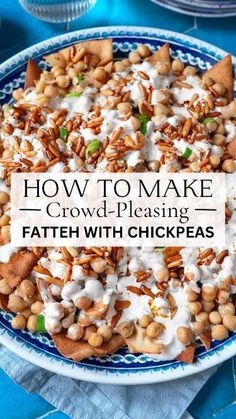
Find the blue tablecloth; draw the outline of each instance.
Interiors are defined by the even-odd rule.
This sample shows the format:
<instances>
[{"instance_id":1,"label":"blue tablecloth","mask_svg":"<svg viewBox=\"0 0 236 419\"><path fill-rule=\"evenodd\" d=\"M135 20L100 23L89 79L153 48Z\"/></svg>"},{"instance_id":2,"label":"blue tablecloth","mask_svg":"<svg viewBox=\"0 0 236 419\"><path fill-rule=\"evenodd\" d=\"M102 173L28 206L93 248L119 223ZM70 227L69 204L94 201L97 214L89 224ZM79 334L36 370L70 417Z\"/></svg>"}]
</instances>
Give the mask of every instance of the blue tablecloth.
<instances>
[{"instance_id":1,"label":"blue tablecloth","mask_svg":"<svg viewBox=\"0 0 236 419\"><path fill-rule=\"evenodd\" d=\"M70 24L70 30L99 26L118 25L132 25L157 27L176 31L200 38L216 45L236 55L236 44L235 40L236 30L236 18L214 19L196 18L175 13L155 5L148 0L98 0L95 6L89 13ZM0 33L0 61L3 61L19 51L38 42L65 32L63 24L52 25L38 20L30 16L22 9L17 0L0 0L0 16L1 20ZM196 397L189 410L195 419L213 418L224 419L236 416L235 391L236 376L234 369L234 361L230 360L224 364ZM52 406L37 395L29 395L12 381L0 370L0 410L4 419L32 419L48 417L52 419L62 419L67 417L56 410Z\"/></svg>"}]
</instances>

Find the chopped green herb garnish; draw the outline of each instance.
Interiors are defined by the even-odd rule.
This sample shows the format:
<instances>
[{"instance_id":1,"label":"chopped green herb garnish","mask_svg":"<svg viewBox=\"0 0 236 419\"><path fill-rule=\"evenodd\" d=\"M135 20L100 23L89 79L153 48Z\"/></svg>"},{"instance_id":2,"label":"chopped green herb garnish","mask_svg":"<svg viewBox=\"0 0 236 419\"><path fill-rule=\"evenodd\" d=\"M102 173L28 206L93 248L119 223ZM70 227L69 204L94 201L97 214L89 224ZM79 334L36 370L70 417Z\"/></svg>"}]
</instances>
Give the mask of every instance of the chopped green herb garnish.
<instances>
[{"instance_id":1,"label":"chopped green herb garnish","mask_svg":"<svg viewBox=\"0 0 236 419\"><path fill-rule=\"evenodd\" d=\"M212 117L208 117L204 119L203 118L202 122L205 126L206 125L210 122L215 122L215 119Z\"/></svg>"},{"instance_id":2,"label":"chopped green herb garnish","mask_svg":"<svg viewBox=\"0 0 236 419\"><path fill-rule=\"evenodd\" d=\"M100 148L101 142L99 140L95 139L87 146L86 151L86 157L91 154L98 150Z\"/></svg>"},{"instance_id":3,"label":"chopped green herb garnish","mask_svg":"<svg viewBox=\"0 0 236 419\"><path fill-rule=\"evenodd\" d=\"M45 323L45 318L43 314L38 314L37 316L36 323L37 331L41 333L45 333L46 332Z\"/></svg>"},{"instance_id":4,"label":"chopped green herb garnish","mask_svg":"<svg viewBox=\"0 0 236 419\"><path fill-rule=\"evenodd\" d=\"M163 246L157 246L157 249L165 249L165 246L161 247Z\"/></svg>"},{"instance_id":5,"label":"chopped green herb garnish","mask_svg":"<svg viewBox=\"0 0 236 419\"><path fill-rule=\"evenodd\" d=\"M79 93L75 92L71 92L73 93L69 93L64 97L71 98L76 97L80 97L82 94L82 92Z\"/></svg>"},{"instance_id":6,"label":"chopped green herb garnish","mask_svg":"<svg viewBox=\"0 0 236 419\"><path fill-rule=\"evenodd\" d=\"M192 153L192 150L189 148L187 146L183 154L182 155L183 158L188 159Z\"/></svg>"},{"instance_id":7,"label":"chopped green herb garnish","mask_svg":"<svg viewBox=\"0 0 236 419\"><path fill-rule=\"evenodd\" d=\"M76 77L78 81L78 84L82 83L80 82L84 80L84 75L82 74L78 74Z\"/></svg>"},{"instance_id":8,"label":"chopped green herb garnish","mask_svg":"<svg viewBox=\"0 0 236 419\"><path fill-rule=\"evenodd\" d=\"M143 135L146 135L147 131L147 124L150 120L151 119L147 116L143 114L139 114L138 116L137 114L137 117L141 124L140 126L140 130Z\"/></svg>"},{"instance_id":9,"label":"chopped green herb garnish","mask_svg":"<svg viewBox=\"0 0 236 419\"><path fill-rule=\"evenodd\" d=\"M59 133L59 137L64 141L66 141L68 133L68 130L64 127L60 127Z\"/></svg>"}]
</instances>

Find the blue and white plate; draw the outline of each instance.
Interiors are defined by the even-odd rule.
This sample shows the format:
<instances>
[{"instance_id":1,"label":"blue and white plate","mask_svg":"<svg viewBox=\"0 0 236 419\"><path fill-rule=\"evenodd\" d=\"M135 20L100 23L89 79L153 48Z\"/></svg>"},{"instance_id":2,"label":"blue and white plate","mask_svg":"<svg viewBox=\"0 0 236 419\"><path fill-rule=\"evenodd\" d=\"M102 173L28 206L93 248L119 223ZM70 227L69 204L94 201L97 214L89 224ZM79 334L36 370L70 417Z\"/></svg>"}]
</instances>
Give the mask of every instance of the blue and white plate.
<instances>
[{"instance_id":1,"label":"blue and white plate","mask_svg":"<svg viewBox=\"0 0 236 419\"><path fill-rule=\"evenodd\" d=\"M116 384L140 384L166 381L193 374L220 363L236 354L236 334L232 334L223 342L215 341L208 352L202 346L198 348L194 364L189 365L176 361L157 362L147 355L141 354L129 354L125 349L121 349L118 353L100 358L92 357L81 362L74 362L65 358L59 354L52 341L48 335L36 334L12 329L10 322L13 315L8 313L0 312L0 342L12 351L29 361L51 371L78 379L97 382ZM29 57L33 58L44 68L43 56L48 53L87 39L113 38L115 57L126 57L129 51L135 49L139 43L146 43L153 51L168 41L171 45L172 57L181 59L187 64L197 66L199 70L204 71L221 59L227 53L211 45L193 38L177 33L155 29L136 27L105 27L74 32L45 41L25 50L8 60L0 66L0 102L3 103L11 100L11 93L13 89L23 86L25 74L25 66Z\"/></svg>"}]
</instances>

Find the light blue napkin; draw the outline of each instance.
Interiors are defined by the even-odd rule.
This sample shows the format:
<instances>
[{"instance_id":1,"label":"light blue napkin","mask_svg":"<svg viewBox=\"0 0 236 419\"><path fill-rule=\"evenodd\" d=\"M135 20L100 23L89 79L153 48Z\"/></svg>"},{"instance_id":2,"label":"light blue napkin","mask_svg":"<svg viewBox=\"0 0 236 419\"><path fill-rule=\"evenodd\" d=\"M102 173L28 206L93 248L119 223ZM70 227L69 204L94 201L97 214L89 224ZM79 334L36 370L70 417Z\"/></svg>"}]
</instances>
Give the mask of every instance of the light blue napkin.
<instances>
[{"instance_id":1,"label":"light blue napkin","mask_svg":"<svg viewBox=\"0 0 236 419\"><path fill-rule=\"evenodd\" d=\"M0 367L17 383L23 387L29 392L36 392L58 409L73 418L94 419L144 419L145 417L149 419L179 419L183 414L185 419L191 417L185 411L193 399L201 388L216 370L216 368L212 368L196 375L160 384L129 386L104 385L90 383L68 378L49 372L30 363L18 357L0 345Z\"/></svg>"}]
</instances>

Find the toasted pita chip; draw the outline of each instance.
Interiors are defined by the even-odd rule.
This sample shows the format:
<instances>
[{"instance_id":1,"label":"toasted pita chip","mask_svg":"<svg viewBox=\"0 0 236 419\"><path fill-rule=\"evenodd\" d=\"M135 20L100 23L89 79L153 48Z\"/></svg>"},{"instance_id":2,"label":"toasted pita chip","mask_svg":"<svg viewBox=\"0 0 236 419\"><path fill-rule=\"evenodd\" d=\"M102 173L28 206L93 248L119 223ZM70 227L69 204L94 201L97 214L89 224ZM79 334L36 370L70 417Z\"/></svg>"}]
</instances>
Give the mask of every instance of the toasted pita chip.
<instances>
[{"instance_id":1,"label":"toasted pita chip","mask_svg":"<svg viewBox=\"0 0 236 419\"><path fill-rule=\"evenodd\" d=\"M0 265L0 273L2 277L6 279L9 285L13 288L17 286L22 280L28 277L32 270L35 264L37 263L38 259L33 252L26 250L22 250L13 254L8 262Z\"/></svg>"},{"instance_id":2,"label":"toasted pita chip","mask_svg":"<svg viewBox=\"0 0 236 419\"><path fill-rule=\"evenodd\" d=\"M185 363L192 364L194 360L194 355L196 347L196 345L194 344L190 344L177 356L177 360L178 360Z\"/></svg>"},{"instance_id":3,"label":"toasted pita chip","mask_svg":"<svg viewBox=\"0 0 236 419\"><path fill-rule=\"evenodd\" d=\"M99 62L100 61L108 62L113 60L113 58L112 39L100 39L102 40L97 40L89 41L78 43L74 45L76 52L81 49L85 47L86 52L90 54L95 55L99 58ZM60 57L58 58L62 57L67 63L69 61L70 55L70 51L71 47L66 47L68 48L63 49L56 53L54 53L44 57L45 60L51 65L55 65L55 58Z\"/></svg>"},{"instance_id":4,"label":"toasted pita chip","mask_svg":"<svg viewBox=\"0 0 236 419\"><path fill-rule=\"evenodd\" d=\"M125 341L128 346L130 352L133 353L142 353L155 354L159 354L164 349L164 345L161 343L156 341L156 339L149 338L146 333L145 329L137 325L136 326L136 332L130 337L125 339Z\"/></svg>"},{"instance_id":5,"label":"toasted pita chip","mask_svg":"<svg viewBox=\"0 0 236 419\"><path fill-rule=\"evenodd\" d=\"M211 337L211 333L212 332L209 331L205 332L206 333L200 335L199 338L200 340L203 344L206 350L209 350L211 345L212 338Z\"/></svg>"},{"instance_id":6,"label":"toasted pita chip","mask_svg":"<svg viewBox=\"0 0 236 419\"><path fill-rule=\"evenodd\" d=\"M158 62L165 62L169 64L171 64L170 51L170 47L169 43L166 43L158 50L154 52L151 56L146 59L148 61L152 64L156 64Z\"/></svg>"},{"instance_id":7,"label":"toasted pita chip","mask_svg":"<svg viewBox=\"0 0 236 419\"><path fill-rule=\"evenodd\" d=\"M205 73L205 75L206 75L213 79L215 83L220 83L226 88L226 92L225 96L229 101L233 100L234 92L233 90L234 86L233 72L232 61L232 57L230 54L226 56Z\"/></svg>"},{"instance_id":8,"label":"toasted pita chip","mask_svg":"<svg viewBox=\"0 0 236 419\"><path fill-rule=\"evenodd\" d=\"M103 356L103 355L115 353L117 350L124 346L125 342L123 337L122 336L118 334L114 334L111 339L107 342L103 343L99 348L94 348L95 354L98 356Z\"/></svg>"},{"instance_id":9,"label":"toasted pita chip","mask_svg":"<svg viewBox=\"0 0 236 419\"><path fill-rule=\"evenodd\" d=\"M119 335L113 335L109 342L105 342L100 348L95 348L91 347L88 343L84 341L80 341L76 342L69 339L64 334L60 333L52 336L53 339L58 350L64 357L73 359L75 361L79 361L92 355L104 356L105 355L114 353L120 348L124 345L124 339Z\"/></svg>"},{"instance_id":10,"label":"toasted pita chip","mask_svg":"<svg viewBox=\"0 0 236 419\"><path fill-rule=\"evenodd\" d=\"M38 65L35 61L30 58L28 61L26 69L26 75L24 88L26 89L30 87L34 87L35 85L35 81L39 80L40 76L40 75L42 72L41 68Z\"/></svg>"},{"instance_id":11,"label":"toasted pita chip","mask_svg":"<svg viewBox=\"0 0 236 419\"><path fill-rule=\"evenodd\" d=\"M8 307L8 296L3 294L0 294L0 308L4 310L5 311L9 311L7 305Z\"/></svg>"},{"instance_id":12,"label":"toasted pita chip","mask_svg":"<svg viewBox=\"0 0 236 419\"><path fill-rule=\"evenodd\" d=\"M236 160L236 138L235 138L229 142L227 146L227 152L231 155L234 160Z\"/></svg>"}]
</instances>

